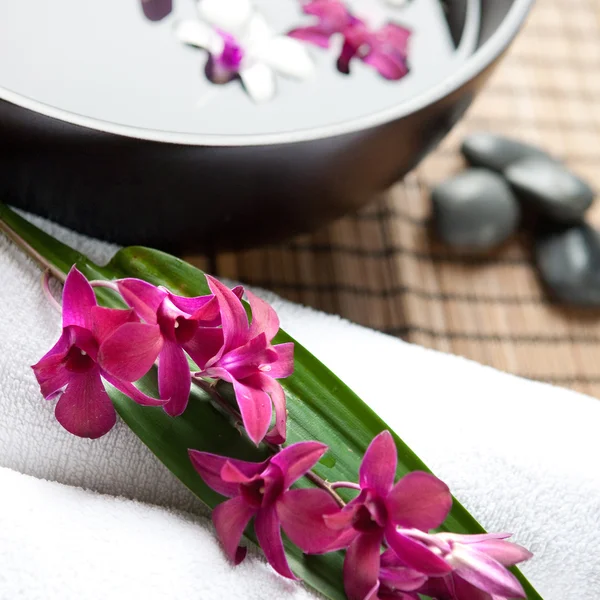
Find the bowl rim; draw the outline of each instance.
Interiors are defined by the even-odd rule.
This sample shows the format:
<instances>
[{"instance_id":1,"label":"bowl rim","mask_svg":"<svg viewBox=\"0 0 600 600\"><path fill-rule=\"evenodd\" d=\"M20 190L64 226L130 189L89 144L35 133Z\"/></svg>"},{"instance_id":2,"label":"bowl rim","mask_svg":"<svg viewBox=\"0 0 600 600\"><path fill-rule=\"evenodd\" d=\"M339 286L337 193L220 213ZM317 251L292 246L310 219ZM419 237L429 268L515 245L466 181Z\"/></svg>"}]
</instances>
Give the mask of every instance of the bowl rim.
<instances>
[{"instance_id":1,"label":"bowl rim","mask_svg":"<svg viewBox=\"0 0 600 600\"><path fill-rule=\"evenodd\" d=\"M45 104L0 86L0 99L24 108L58 120L101 132L142 140L192 146L261 146L302 142L346 135L373 128L405 117L439 101L467 83L488 67L509 45L522 27L535 0L515 0L501 24L486 42L451 75L432 87L397 106L389 107L371 114L330 125L299 130L265 134L229 135L173 132L120 124L82 115Z\"/></svg>"}]
</instances>

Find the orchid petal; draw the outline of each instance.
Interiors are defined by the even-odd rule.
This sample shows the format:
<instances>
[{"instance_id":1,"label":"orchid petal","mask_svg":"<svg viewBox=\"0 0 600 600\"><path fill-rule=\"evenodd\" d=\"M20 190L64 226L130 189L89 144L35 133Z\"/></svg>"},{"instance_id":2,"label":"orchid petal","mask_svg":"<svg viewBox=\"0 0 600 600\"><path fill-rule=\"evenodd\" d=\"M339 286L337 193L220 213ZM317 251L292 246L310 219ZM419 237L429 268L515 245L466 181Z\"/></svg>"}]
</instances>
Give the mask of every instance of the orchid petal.
<instances>
[{"instance_id":1,"label":"orchid petal","mask_svg":"<svg viewBox=\"0 0 600 600\"><path fill-rule=\"evenodd\" d=\"M293 573L290 568L286 558L281 537L280 524L275 505L258 511L254 523L257 539L263 551L268 562L280 575L295 580L299 579Z\"/></svg>"},{"instance_id":2,"label":"orchid petal","mask_svg":"<svg viewBox=\"0 0 600 600\"><path fill-rule=\"evenodd\" d=\"M397 450L393 438L387 429L375 437L367 449L365 453L360 467L359 474L360 485L362 489L368 488L373 490L378 494L384 497L388 494L394 482L397 464Z\"/></svg>"},{"instance_id":3,"label":"orchid petal","mask_svg":"<svg viewBox=\"0 0 600 600\"><path fill-rule=\"evenodd\" d=\"M142 0L142 7L145 17L152 21L160 21L171 13L173 5L172 0Z\"/></svg>"},{"instance_id":4,"label":"orchid petal","mask_svg":"<svg viewBox=\"0 0 600 600\"><path fill-rule=\"evenodd\" d=\"M280 325L279 319L274 309L266 302L249 291L245 291L251 308L252 319L249 332L249 337L253 338L261 334L265 334L266 340L270 342L277 333L279 329Z\"/></svg>"},{"instance_id":5,"label":"orchid petal","mask_svg":"<svg viewBox=\"0 0 600 600\"><path fill-rule=\"evenodd\" d=\"M386 527L385 538L389 546L395 553L400 561L407 567L413 569L430 576L442 576L452 571L452 567L423 544L406 536L399 533L393 525Z\"/></svg>"},{"instance_id":6,"label":"orchid petal","mask_svg":"<svg viewBox=\"0 0 600 600\"><path fill-rule=\"evenodd\" d=\"M338 531L334 531L326 525L323 516L337 512L339 508L334 499L324 490L312 489L295 489L284 493L276 503L277 513L283 529L292 542L304 552L314 554L329 552L333 550L347 547L354 538L356 534L350 531L342 534ZM339 538L344 538L340 545Z\"/></svg>"},{"instance_id":7,"label":"orchid petal","mask_svg":"<svg viewBox=\"0 0 600 600\"><path fill-rule=\"evenodd\" d=\"M102 342L98 351L98 362L102 368L117 378L127 382L136 381L145 375L150 370L163 346L163 339L158 326L142 323L127 323L118 328L115 332Z\"/></svg>"},{"instance_id":8,"label":"orchid petal","mask_svg":"<svg viewBox=\"0 0 600 600\"><path fill-rule=\"evenodd\" d=\"M393 81L399 80L408 74L409 69L406 61L383 52L373 51L363 58L363 62L373 67L386 79Z\"/></svg>"},{"instance_id":9,"label":"orchid petal","mask_svg":"<svg viewBox=\"0 0 600 600\"><path fill-rule=\"evenodd\" d=\"M261 388L269 395L273 404L275 415L275 422L274 427L270 430L266 436L268 442L279 445L284 443L287 435L287 418L286 399L284 391L280 384L269 376L261 374L259 375Z\"/></svg>"},{"instance_id":10,"label":"orchid petal","mask_svg":"<svg viewBox=\"0 0 600 600\"><path fill-rule=\"evenodd\" d=\"M92 325L91 308L97 304L93 289L84 275L73 266L68 274L64 285L62 299L63 309L62 318L63 328L74 325L87 329L91 329Z\"/></svg>"},{"instance_id":11,"label":"orchid petal","mask_svg":"<svg viewBox=\"0 0 600 600\"><path fill-rule=\"evenodd\" d=\"M452 594L451 598L455 598L459 600L509 600L504 597L497 596L493 596L469 583L455 574L453 574L448 577L448 592L446 593ZM429 584L427 584L426 588L429 588ZM428 582L432 582L431 578ZM444 598L447 596L441 596Z\"/></svg>"},{"instance_id":12,"label":"orchid petal","mask_svg":"<svg viewBox=\"0 0 600 600\"><path fill-rule=\"evenodd\" d=\"M502 540L510 537L514 534L505 532L499 533L471 534L458 534L447 532L440 532L435 536L445 541L463 544L477 544L484 541L493 540Z\"/></svg>"},{"instance_id":13,"label":"orchid petal","mask_svg":"<svg viewBox=\"0 0 600 600\"><path fill-rule=\"evenodd\" d=\"M193 337L182 346L201 370L205 369L209 361L217 356L224 345L223 334L223 329L219 328L211 328L199 327Z\"/></svg>"},{"instance_id":14,"label":"orchid petal","mask_svg":"<svg viewBox=\"0 0 600 600\"><path fill-rule=\"evenodd\" d=\"M525 598L524 590L515 576L496 560L466 545L454 548L452 554L454 563L456 567L455 574L461 577L474 586L490 594L514 598Z\"/></svg>"},{"instance_id":15,"label":"orchid petal","mask_svg":"<svg viewBox=\"0 0 600 600\"><path fill-rule=\"evenodd\" d=\"M289 37L306 42L307 42L322 48L329 48L330 44L331 33L329 32L319 25L314 25L292 29L288 34Z\"/></svg>"},{"instance_id":16,"label":"orchid petal","mask_svg":"<svg viewBox=\"0 0 600 600\"><path fill-rule=\"evenodd\" d=\"M415 471L406 475L398 481L387 497L387 503L391 518L394 523L406 527L412 527L426 531L439 527L448 515L452 505L452 498L448 486L438 478L428 473Z\"/></svg>"},{"instance_id":17,"label":"orchid petal","mask_svg":"<svg viewBox=\"0 0 600 600\"><path fill-rule=\"evenodd\" d=\"M256 103L261 103L266 102L272 99L276 92L276 84L274 71L267 65L263 63L257 62L240 70L239 75L247 92Z\"/></svg>"},{"instance_id":18,"label":"orchid petal","mask_svg":"<svg viewBox=\"0 0 600 600\"><path fill-rule=\"evenodd\" d=\"M164 407L165 411L172 416L178 416L183 413L188 404L191 387L191 376L188 362L185 353L176 343L166 340L159 355L158 380L160 396L170 400Z\"/></svg>"},{"instance_id":19,"label":"orchid petal","mask_svg":"<svg viewBox=\"0 0 600 600\"><path fill-rule=\"evenodd\" d=\"M93 306L91 310L92 324L93 322L92 331L99 344L101 343L121 326L128 322L136 322L136 317L135 312L131 309L124 310L107 308L99 306Z\"/></svg>"},{"instance_id":20,"label":"orchid petal","mask_svg":"<svg viewBox=\"0 0 600 600\"><path fill-rule=\"evenodd\" d=\"M157 321L156 314L161 303L167 295L167 292L142 280L133 278L128 278L115 281L121 295L127 304L134 309L140 318L150 324L156 324Z\"/></svg>"},{"instance_id":21,"label":"orchid petal","mask_svg":"<svg viewBox=\"0 0 600 600\"><path fill-rule=\"evenodd\" d=\"M284 475L284 489L286 489L298 479L309 471L321 458L328 448L325 444L315 441L302 441L286 447L278 453L271 459L271 463L277 465L281 470Z\"/></svg>"},{"instance_id":22,"label":"orchid petal","mask_svg":"<svg viewBox=\"0 0 600 600\"><path fill-rule=\"evenodd\" d=\"M255 387L251 387L237 380L233 379L231 380L242 418L244 426L250 439L257 445L262 441L268 431L271 420L272 410L271 400L267 393L261 389Z\"/></svg>"},{"instance_id":23,"label":"orchid petal","mask_svg":"<svg viewBox=\"0 0 600 600\"><path fill-rule=\"evenodd\" d=\"M209 25L202 21L196 20L185 20L175 24L174 32L177 38L183 43L201 48L206 50L213 54L219 54L223 49L224 44L222 38Z\"/></svg>"},{"instance_id":24,"label":"orchid petal","mask_svg":"<svg viewBox=\"0 0 600 600\"><path fill-rule=\"evenodd\" d=\"M272 347L277 353L277 360L274 362L269 364L270 369L267 372L270 377L277 379L289 377L294 371L294 342L286 342L288 343L279 344Z\"/></svg>"},{"instance_id":25,"label":"orchid petal","mask_svg":"<svg viewBox=\"0 0 600 600\"><path fill-rule=\"evenodd\" d=\"M244 45L253 59L257 59L263 46L271 40L274 35L273 31L266 18L260 13L254 12L245 25L242 37Z\"/></svg>"},{"instance_id":26,"label":"orchid petal","mask_svg":"<svg viewBox=\"0 0 600 600\"><path fill-rule=\"evenodd\" d=\"M350 74L350 63L351 61L357 53L357 47L345 40L341 51L336 64L338 71L344 74Z\"/></svg>"},{"instance_id":27,"label":"orchid petal","mask_svg":"<svg viewBox=\"0 0 600 600\"><path fill-rule=\"evenodd\" d=\"M201 322L203 326L215 327L220 325L221 321L218 301L212 294L210 295L195 297L189 297L177 296L173 294L169 294L169 299L176 308L189 315L193 319Z\"/></svg>"},{"instance_id":28,"label":"orchid petal","mask_svg":"<svg viewBox=\"0 0 600 600\"><path fill-rule=\"evenodd\" d=\"M188 453L193 466L208 486L220 494L227 497L232 497L239 494L239 487L238 483L226 481L221 477L221 473L224 466L227 463L233 464L237 469L249 477L252 477L262 472L269 462L255 463L233 459L226 457L190 449Z\"/></svg>"},{"instance_id":29,"label":"orchid petal","mask_svg":"<svg viewBox=\"0 0 600 600\"><path fill-rule=\"evenodd\" d=\"M62 335L53 347L32 367L35 376L40 386L43 397L49 399L62 389L68 383L69 377L69 373L62 363L71 345L71 334L69 330L63 330Z\"/></svg>"},{"instance_id":30,"label":"orchid petal","mask_svg":"<svg viewBox=\"0 0 600 600\"><path fill-rule=\"evenodd\" d=\"M328 514L324 516L324 520L327 526L332 529L338 531L349 528L351 528L357 511L360 506L360 503L351 503L337 512L332 514Z\"/></svg>"},{"instance_id":31,"label":"orchid petal","mask_svg":"<svg viewBox=\"0 0 600 600\"><path fill-rule=\"evenodd\" d=\"M368 534L362 533L351 544L346 554L343 570L344 578L344 587L349 600L364 600L377 584L379 572L380 549L382 541L382 535L378 533Z\"/></svg>"},{"instance_id":32,"label":"orchid petal","mask_svg":"<svg viewBox=\"0 0 600 600\"><path fill-rule=\"evenodd\" d=\"M52 400L59 394L63 392L70 380L70 374L66 368L59 368L54 375L49 377L42 382L38 377L38 381L42 395L47 400Z\"/></svg>"},{"instance_id":33,"label":"orchid petal","mask_svg":"<svg viewBox=\"0 0 600 600\"><path fill-rule=\"evenodd\" d=\"M248 475L244 472L230 460L227 460L222 467L220 475L224 482L239 484L246 484L256 480L261 471L254 473L251 471Z\"/></svg>"},{"instance_id":34,"label":"orchid petal","mask_svg":"<svg viewBox=\"0 0 600 600\"><path fill-rule=\"evenodd\" d=\"M239 298L226 286L213 277L207 275L207 281L211 290L218 300L220 309L223 329L224 343L224 352L243 345L248 341L248 334L249 328L247 315Z\"/></svg>"},{"instance_id":35,"label":"orchid petal","mask_svg":"<svg viewBox=\"0 0 600 600\"><path fill-rule=\"evenodd\" d=\"M116 421L116 413L112 403L101 381L98 369L94 369L85 373L72 374L66 390L59 399L55 409L55 415L60 424L69 432L80 437L95 439L104 435L113 427Z\"/></svg>"},{"instance_id":36,"label":"orchid petal","mask_svg":"<svg viewBox=\"0 0 600 600\"><path fill-rule=\"evenodd\" d=\"M264 333L261 333L246 344L230 351L219 360L219 366L227 370L233 378L241 380L255 374L262 365L267 365L277 359L277 353L268 344Z\"/></svg>"},{"instance_id":37,"label":"orchid petal","mask_svg":"<svg viewBox=\"0 0 600 600\"><path fill-rule=\"evenodd\" d=\"M238 496L220 504L213 510L212 517L217 533L219 539L229 559L235 564L239 564L245 556L245 550L240 549L239 544L245 528L257 510L248 505L242 498Z\"/></svg>"},{"instance_id":38,"label":"orchid petal","mask_svg":"<svg viewBox=\"0 0 600 600\"><path fill-rule=\"evenodd\" d=\"M429 577L415 570L399 566L393 567L381 567L379 577L380 581L387 587L394 589L408 592L417 590L422 587Z\"/></svg>"},{"instance_id":39,"label":"orchid petal","mask_svg":"<svg viewBox=\"0 0 600 600\"><path fill-rule=\"evenodd\" d=\"M102 377L117 389L138 404L142 406L155 406L153 407L164 406L168 401L168 399L156 398L149 396L144 393L131 383L119 380L108 373L102 370Z\"/></svg>"},{"instance_id":40,"label":"orchid petal","mask_svg":"<svg viewBox=\"0 0 600 600\"><path fill-rule=\"evenodd\" d=\"M473 550L484 554L495 560L504 566L512 566L529 559L534 555L525 548L519 545L514 543L496 539L479 542Z\"/></svg>"},{"instance_id":41,"label":"orchid petal","mask_svg":"<svg viewBox=\"0 0 600 600\"><path fill-rule=\"evenodd\" d=\"M313 75L315 71L315 66L306 47L299 41L286 36L275 36L263 45L256 53L257 58L278 72L286 76L301 80L307 79Z\"/></svg>"},{"instance_id":42,"label":"orchid petal","mask_svg":"<svg viewBox=\"0 0 600 600\"><path fill-rule=\"evenodd\" d=\"M388 23L380 28L376 34L378 39L379 40L393 46L395 52L399 54L408 52L408 43L412 35L412 31L410 29L394 23Z\"/></svg>"},{"instance_id":43,"label":"orchid petal","mask_svg":"<svg viewBox=\"0 0 600 600\"><path fill-rule=\"evenodd\" d=\"M198 4L198 8L201 18L209 23L213 26L226 32L235 35L241 31L251 17L253 10L250 0L199 0Z\"/></svg>"}]
</instances>

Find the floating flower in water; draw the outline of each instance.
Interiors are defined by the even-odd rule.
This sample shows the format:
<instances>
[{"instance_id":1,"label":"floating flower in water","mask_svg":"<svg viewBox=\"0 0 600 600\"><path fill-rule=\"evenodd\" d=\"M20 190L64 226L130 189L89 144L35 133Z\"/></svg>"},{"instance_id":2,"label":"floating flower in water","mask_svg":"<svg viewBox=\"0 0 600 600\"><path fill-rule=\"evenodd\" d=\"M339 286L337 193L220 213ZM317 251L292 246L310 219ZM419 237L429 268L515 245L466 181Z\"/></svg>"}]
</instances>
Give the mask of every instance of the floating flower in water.
<instances>
[{"instance_id":1,"label":"floating flower in water","mask_svg":"<svg viewBox=\"0 0 600 600\"><path fill-rule=\"evenodd\" d=\"M411 31L397 24L389 23L374 31L369 30L363 21L357 21L344 31L344 44L337 65L339 70L344 73L350 73L350 61L356 57L374 68L385 78L391 80L397 80L403 78L409 71L407 59L408 53L408 42L411 35Z\"/></svg>"},{"instance_id":2,"label":"floating flower in water","mask_svg":"<svg viewBox=\"0 0 600 600\"><path fill-rule=\"evenodd\" d=\"M206 70L207 76L215 83L225 83L235 78L239 77L249 95L257 102L262 102L272 99L276 91L276 73L302 80L310 76L313 72L314 66L306 49L298 42L284 35L276 35L272 30L262 15L254 11L249 0L199 0L198 7L200 19L184 21L177 25L176 34L182 42L205 49L209 54Z\"/></svg>"},{"instance_id":3,"label":"floating flower in water","mask_svg":"<svg viewBox=\"0 0 600 600\"><path fill-rule=\"evenodd\" d=\"M66 430L80 437L97 438L105 434L114 426L116 419L115 410L103 386L103 378L139 404L153 406L163 405L165 401L146 396L131 383L142 377L150 368L154 359L146 360L139 354L131 360L124 360L122 344L114 344L115 338L123 336L132 345L152 338L152 331L149 326L138 322L132 310L109 309L98 306L92 287L85 278L76 268L72 268L65 282L63 293L63 333L55 346L32 368L46 400L60 396L55 411L56 418ZM127 375L115 376L106 367L105 358L123 361L123 371Z\"/></svg>"},{"instance_id":4,"label":"floating flower in water","mask_svg":"<svg viewBox=\"0 0 600 600\"><path fill-rule=\"evenodd\" d=\"M292 37L303 40L322 47L329 47L332 36L340 35L343 39L343 47L337 62L338 70L346 74L350 72L350 63L353 58L357 58L376 69L385 79L394 80L402 79L409 71L408 62L408 47L411 31L403 26L393 23L383 23L379 26L372 24L382 21L382 15L373 15L373 18L357 18L341 0L312 0L303 5L303 11L307 14L317 17L319 23L295 29L288 34ZM367 13L374 12L366 9Z\"/></svg>"}]
</instances>

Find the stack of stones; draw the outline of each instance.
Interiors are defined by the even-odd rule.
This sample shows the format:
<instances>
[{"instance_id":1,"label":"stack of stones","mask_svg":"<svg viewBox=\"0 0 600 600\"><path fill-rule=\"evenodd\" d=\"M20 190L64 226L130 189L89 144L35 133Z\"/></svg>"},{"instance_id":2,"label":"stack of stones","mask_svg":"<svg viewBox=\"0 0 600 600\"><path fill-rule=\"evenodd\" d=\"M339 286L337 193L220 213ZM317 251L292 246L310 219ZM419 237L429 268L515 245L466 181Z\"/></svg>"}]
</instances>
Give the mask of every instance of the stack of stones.
<instances>
[{"instance_id":1,"label":"stack of stones","mask_svg":"<svg viewBox=\"0 0 600 600\"><path fill-rule=\"evenodd\" d=\"M593 203L594 193L590 186L570 171L559 161L536 147L488 133L479 133L468 136L464 141L461 150L471 167L453 178L440 184L432 193L433 223L439 237L450 246L469 251L487 251L500 246L522 226L532 231L535 238L535 259L540 276L551 293L561 302L587 306L600 306L600 233L584 223L584 215Z\"/></svg>"}]
</instances>

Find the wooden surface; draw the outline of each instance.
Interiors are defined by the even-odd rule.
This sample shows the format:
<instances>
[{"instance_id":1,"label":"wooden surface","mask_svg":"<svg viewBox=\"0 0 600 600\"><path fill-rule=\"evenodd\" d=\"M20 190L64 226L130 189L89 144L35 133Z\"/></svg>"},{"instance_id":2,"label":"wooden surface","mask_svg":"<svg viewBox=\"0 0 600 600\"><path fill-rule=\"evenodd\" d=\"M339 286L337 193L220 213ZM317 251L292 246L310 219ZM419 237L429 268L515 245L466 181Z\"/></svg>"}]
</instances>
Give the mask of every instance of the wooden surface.
<instances>
[{"instance_id":1,"label":"wooden surface","mask_svg":"<svg viewBox=\"0 0 600 600\"><path fill-rule=\"evenodd\" d=\"M600 397L600 310L569 309L549 299L541 288L532 264L531 236L525 232L490 257L460 255L436 241L429 233L430 188L464 167L458 148L463 137L470 132L483 130L500 133L537 144L563 159L571 168L600 191L600 0L538 0L527 25L465 118L433 153L383 200L316 233L273 248L217 256L209 265L217 274L273 290L284 297L332 313L428 347L459 354L509 372L566 386ZM600 202L589 212L589 221L600 225ZM193 256L192 260L206 269L209 261Z\"/></svg>"}]
</instances>

